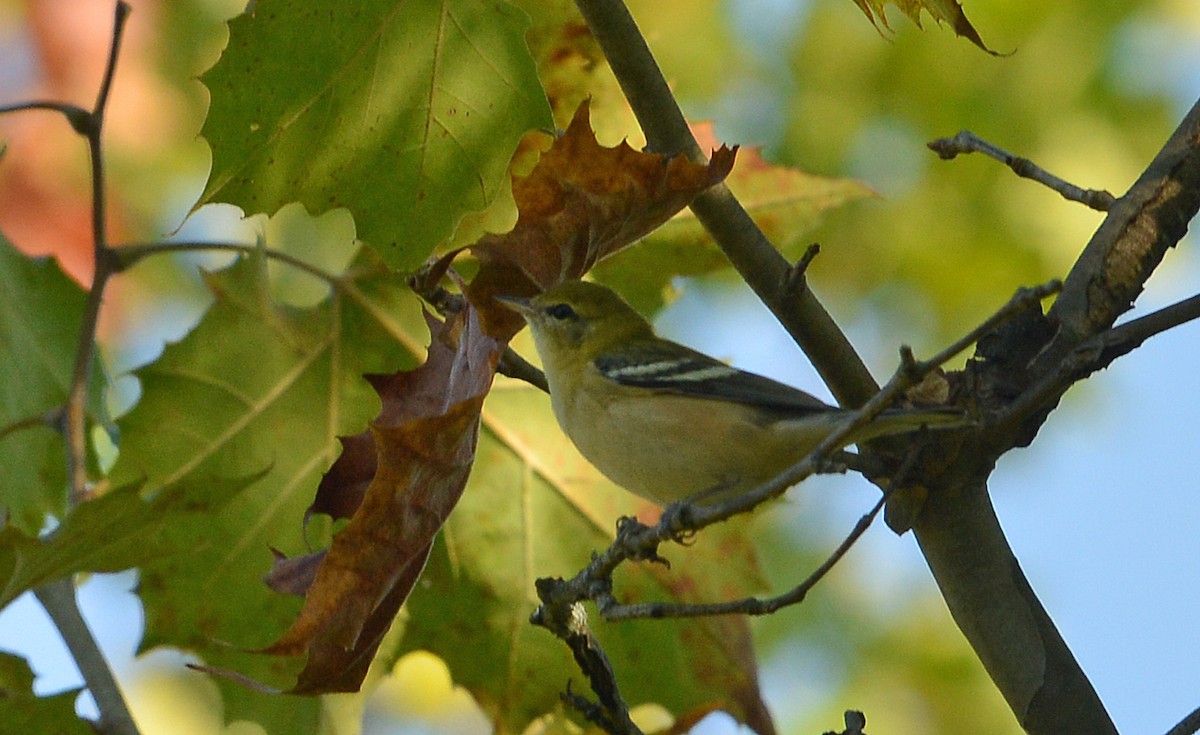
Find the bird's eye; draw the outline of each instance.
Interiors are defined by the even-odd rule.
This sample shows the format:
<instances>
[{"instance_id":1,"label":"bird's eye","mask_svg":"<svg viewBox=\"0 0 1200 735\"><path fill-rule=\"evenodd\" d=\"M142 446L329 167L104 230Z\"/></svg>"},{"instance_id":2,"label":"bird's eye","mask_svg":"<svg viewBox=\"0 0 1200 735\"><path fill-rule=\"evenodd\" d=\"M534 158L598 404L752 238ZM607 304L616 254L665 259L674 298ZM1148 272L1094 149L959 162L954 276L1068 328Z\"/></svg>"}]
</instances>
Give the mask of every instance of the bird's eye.
<instances>
[{"instance_id":1,"label":"bird's eye","mask_svg":"<svg viewBox=\"0 0 1200 735\"><path fill-rule=\"evenodd\" d=\"M548 306L545 310L545 313L552 318L560 321L577 319L577 315L573 308L568 304L564 303L559 303Z\"/></svg>"}]
</instances>

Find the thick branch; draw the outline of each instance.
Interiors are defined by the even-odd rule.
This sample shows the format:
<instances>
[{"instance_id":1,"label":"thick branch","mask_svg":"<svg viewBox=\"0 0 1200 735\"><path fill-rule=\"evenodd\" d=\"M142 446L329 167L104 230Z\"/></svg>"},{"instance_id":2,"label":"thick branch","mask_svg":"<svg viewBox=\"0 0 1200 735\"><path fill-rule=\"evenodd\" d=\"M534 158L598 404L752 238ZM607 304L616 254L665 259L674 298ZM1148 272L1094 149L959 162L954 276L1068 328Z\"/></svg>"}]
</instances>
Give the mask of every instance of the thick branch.
<instances>
[{"instance_id":1,"label":"thick branch","mask_svg":"<svg viewBox=\"0 0 1200 735\"><path fill-rule=\"evenodd\" d=\"M982 479L963 478L931 495L912 529L951 613L1024 729L1035 735L1115 735L1117 731L1100 700L1027 581L1001 529Z\"/></svg>"},{"instance_id":2,"label":"thick branch","mask_svg":"<svg viewBox=\"0 0 1200 735\"><path fill-rule=\"evenodd\" d=\"M859 407L877 392L879 387L850 343L809 288L790 289L792 269L723 183L698 196L690 207L736 269L804 351L841 405ZM626 6L616 0L576 0L578 6L605 55L653 150L665 153L684 153L697 162L706 160L675 101L662 74Z\"/></svg>"}]
</instances>

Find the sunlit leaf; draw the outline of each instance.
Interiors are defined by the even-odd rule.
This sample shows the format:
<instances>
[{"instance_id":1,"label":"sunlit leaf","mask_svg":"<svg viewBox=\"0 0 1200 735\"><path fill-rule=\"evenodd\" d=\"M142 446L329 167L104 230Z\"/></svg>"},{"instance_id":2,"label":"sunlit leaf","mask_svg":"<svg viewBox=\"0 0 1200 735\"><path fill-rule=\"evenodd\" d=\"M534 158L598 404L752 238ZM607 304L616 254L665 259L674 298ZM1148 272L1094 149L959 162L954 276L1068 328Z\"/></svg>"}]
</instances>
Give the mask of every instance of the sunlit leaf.
<instances>
[{"instance_id":1,"label":"sunlit leaf","mask_svg":"<svg viewBox=\"0 0 1200 735\"><path fill-rule=\"evenodd\" d=\"M252 12L230 22L230 43L218 64L202 77L213 97L203 133L213 148L213 170L201 202L231 202L249 213L273 211L296 199L314 213L345 206L353 215L360 235L395 269L412 269L453 232L454 225L466 211L482 209L498 195L516 143L528 129L551 126L550 113L522 35L529 19L507 3L460 0L371 0L353 5L260 0Z\"/></svg>"}]
</instances>

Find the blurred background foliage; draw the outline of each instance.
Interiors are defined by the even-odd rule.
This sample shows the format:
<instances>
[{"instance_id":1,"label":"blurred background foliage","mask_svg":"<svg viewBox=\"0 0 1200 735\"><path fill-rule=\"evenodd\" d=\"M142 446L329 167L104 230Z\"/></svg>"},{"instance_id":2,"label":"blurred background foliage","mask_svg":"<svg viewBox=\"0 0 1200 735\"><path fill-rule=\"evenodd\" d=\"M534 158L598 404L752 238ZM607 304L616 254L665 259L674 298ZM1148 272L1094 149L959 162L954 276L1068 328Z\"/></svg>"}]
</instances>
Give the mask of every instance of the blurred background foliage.
<instances>
[{"instance_id":1,"label":"blurred background foliage","mask_svg":"<svg viewBox=\"0 0 1200 735\"><path fill-rule=\"evenodd\" d=\"M809 273L811 282L880 375L890 369L901 341L927 351L980 320L1019 286L1062 275L1102 217L1070 203L978 156L943 163L923 144L965 128L1084 187L1123 192L1162 143L1197 89L1200 7L1190 0L968 2L964 9L988 45L1006 55L994 58L931 23L923 33L896 14L893 35L883 38L848 0L639 0L629 3L689 119L714 121L717 140L761 147L769 162L827 176L856 178L878 193L835 209L798 239L823 246ZM766 693L785 733L810 733L834 728L846 707L866 710L873 733L1019 732L926 579L897 569L886 557L899 541L848 559L805 605L755 623ZM226 39L223 21L244 8L244 0L135 0L107 128L113 242L178 238L254 238L264 221L238 224L232 208L210 207L183 221L203 187L210 157L198 134L208 98L196 76L215 62ZM0 164L0 225L15 244L31 253L54 253L81 282L89 280L88 189L84 148L61 119L30 113L0 119L0 137L8 147ZM108 40L112 7L108 0L0 1L0 99L47 97L91 104ZM209 300L196 266L216 267L228 258L194 255L152 260L114 283L106 304L101 339L114 374L146 362L192 326ZM777 337L738 341L745 324L770 329L728 272L695 281L672 280L660 325L675 336L774 376L813 387L802 358ZM768 576L779 589L805 575L838 540L869 491L848 496L839 481L817 481L754 523ZM256 733L253 723L224 724L219 694L202 678L180 674L177 658L159 652L134 662L127 642L116 657L145 733ZM483 732L488 727L428 660L405 658L368 700L363 732ZM604 70L584 67L594 78L600 140L638 139ZM125 575L110 583L93 619L129 632L138 616ZM338 711L354 713L353 696L328 701L326 727L337 732ZM24 618L0 616L0 645L8 647ZM570 3L525 3L531 12L572 16ZM414 697L412 682L437 680L429 693ZM561 125L575 105L566 100L554 110ZM127 386L116 408L132 401L137 388ZM620 287L620 262L614 258L609 277Z\"/></svg>"}]
</instances>

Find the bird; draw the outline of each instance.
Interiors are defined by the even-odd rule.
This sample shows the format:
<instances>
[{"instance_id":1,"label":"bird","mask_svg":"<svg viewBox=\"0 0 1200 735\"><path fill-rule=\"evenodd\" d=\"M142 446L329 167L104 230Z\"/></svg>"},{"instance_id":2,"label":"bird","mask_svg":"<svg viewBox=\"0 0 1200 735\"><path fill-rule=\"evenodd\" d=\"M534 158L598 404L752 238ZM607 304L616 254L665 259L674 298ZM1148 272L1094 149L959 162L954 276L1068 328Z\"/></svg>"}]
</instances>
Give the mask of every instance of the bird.
<instances>
[{"instance_id":1,"label":"bird","mask_svg":"<svg viewBox=\"0 0 1200 735\"><path fill-rule=\"evenodd\" d=\"M656 335L650 323L614 291L593 281L567 280L533 297L495 296L498 301L520 314L529 325L547 382L553 411L562 430L584 457L612 482L662 507L688 499L714 503L764 484L809 454L853 412L829 405L801 390L727 364L711 356ZM918 431L927 426L962 424L963 416L957 409L889 409L846 438L844 446L886 435Z\"/></svg>"}]
</instances>

